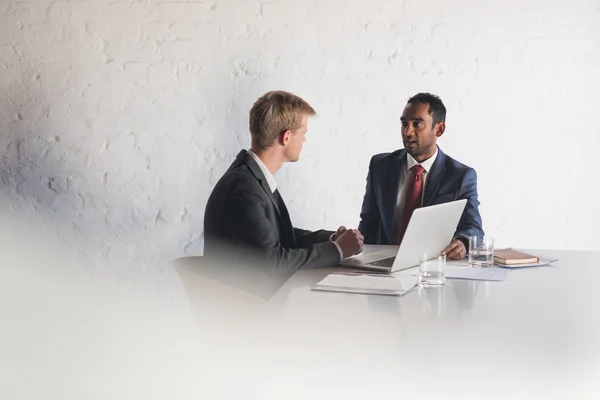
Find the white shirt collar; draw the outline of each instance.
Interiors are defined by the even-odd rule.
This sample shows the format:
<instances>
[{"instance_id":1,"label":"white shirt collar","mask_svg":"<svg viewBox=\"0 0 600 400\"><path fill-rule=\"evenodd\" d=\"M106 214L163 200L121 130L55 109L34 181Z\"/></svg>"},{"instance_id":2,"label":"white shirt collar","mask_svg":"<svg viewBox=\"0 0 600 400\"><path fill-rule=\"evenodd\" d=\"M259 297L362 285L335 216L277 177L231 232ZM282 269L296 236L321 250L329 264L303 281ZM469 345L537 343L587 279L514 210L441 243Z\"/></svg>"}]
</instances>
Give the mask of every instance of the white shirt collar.
<instances>
[{"instance_id":1,"label":"white shirt collar","mask_svg":"<svg viewBox=\"0 0 600 400\"><path fill-rule=\"evenodd\" d=\"M407 172L411 168L416 165L421 165L424 169L426 173L428 173L436 159L438 154L438 150L436 145L436 150L433 156L426 160L421 163L418 163L411 155L407 153Z\"/></svg>"},{"instance_id":2,"label":"white shirt collar","mask_svg":"<svg viewBox=\"0 0 600 400\"><path fill-rule=\"evenodd\" d=\"M266 179L270 189L273 194L276 191L277 187L277 183L273 175L272 174L260 159L252 150L248 150L248 152L252 158L256 161L258 165Z\"/></svg>"}]
</instances>

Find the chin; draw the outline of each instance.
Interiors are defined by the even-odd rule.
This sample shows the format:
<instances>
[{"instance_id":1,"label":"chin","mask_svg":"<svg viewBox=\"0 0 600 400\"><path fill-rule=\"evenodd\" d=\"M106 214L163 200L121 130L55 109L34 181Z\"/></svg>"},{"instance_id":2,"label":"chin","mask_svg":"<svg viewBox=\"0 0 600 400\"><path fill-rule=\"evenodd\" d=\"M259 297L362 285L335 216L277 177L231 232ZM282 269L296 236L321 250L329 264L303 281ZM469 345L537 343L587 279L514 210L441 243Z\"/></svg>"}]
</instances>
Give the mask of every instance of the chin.
<instances>
[{"instance_id":1,"label":"chin","mask_svg":"<svg viewBox=\"0 0 600 400\"><path fill-rule=\"evenodd\" d=\"M286 157L288 162L297 162L299 160L300 156L300 154L295 154L297 155L287 155L287 157Z\"/></svg>"},{"instance_id":2,"label":"chin","mask_svg":"<svg viewBox=\"0 0 600 400\"><path fill-rule=\"evenodd\" d=\"M404 147L404 148L408 154L409 154L414 157L416 154L416 152L412 150L407 147Z\"/></svg>"}]
</instances>

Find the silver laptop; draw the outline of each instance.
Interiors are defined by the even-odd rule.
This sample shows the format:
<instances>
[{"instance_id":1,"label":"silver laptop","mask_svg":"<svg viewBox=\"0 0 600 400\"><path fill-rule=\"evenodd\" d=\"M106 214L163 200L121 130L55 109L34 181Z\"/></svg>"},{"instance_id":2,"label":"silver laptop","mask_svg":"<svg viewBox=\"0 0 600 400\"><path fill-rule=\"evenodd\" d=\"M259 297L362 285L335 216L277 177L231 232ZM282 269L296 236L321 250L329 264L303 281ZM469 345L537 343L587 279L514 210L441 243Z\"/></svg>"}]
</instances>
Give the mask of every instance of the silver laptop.
<instances>
[{"instance_id":1,"label":"silver laptop","mask_svg":"<svg viewBox=\"0 0 600 400\"><path fill-rule=\"evenodd\" d=\"M410 220L396 256L390 258L390 253L378 252L355 256L341 261L339 265L381 272L394 272L418 266L420 254L438 254L451 242L467 202L466 198L452 202L419 208L414 211Z\"/></svg>"}]
</instances>

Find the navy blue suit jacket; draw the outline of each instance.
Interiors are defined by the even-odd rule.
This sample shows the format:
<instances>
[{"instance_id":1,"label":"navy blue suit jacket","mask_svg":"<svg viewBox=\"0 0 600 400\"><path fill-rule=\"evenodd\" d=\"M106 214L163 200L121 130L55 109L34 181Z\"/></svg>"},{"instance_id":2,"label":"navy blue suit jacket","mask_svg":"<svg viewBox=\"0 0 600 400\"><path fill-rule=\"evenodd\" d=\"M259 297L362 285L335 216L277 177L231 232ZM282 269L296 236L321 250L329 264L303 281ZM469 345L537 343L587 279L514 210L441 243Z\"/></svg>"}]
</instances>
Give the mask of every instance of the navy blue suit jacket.
<instances>
[{"instance_id":1,"label":"navy blue suit jacket","mask_svg":"<svg viewBox=\"0 0 600 400\"><path fill-rule=\"evenodd\" d=\"M401 186L407 159L405 149L401 149L391 153L384 153L373 156L370 162L365 193L360 218L359 229L363 235L365 244L392 244L396 233L395 216L398 191ZM479 204L477 189L477 176L475 170L449 157L438 148L438 155L429 172L425 184L425 190L422 207L445 203L461 199L468 200L454 236L462 240L468 250L468 236L483 236L482 221L478 208Z\"/></svg>"}]
</instances>

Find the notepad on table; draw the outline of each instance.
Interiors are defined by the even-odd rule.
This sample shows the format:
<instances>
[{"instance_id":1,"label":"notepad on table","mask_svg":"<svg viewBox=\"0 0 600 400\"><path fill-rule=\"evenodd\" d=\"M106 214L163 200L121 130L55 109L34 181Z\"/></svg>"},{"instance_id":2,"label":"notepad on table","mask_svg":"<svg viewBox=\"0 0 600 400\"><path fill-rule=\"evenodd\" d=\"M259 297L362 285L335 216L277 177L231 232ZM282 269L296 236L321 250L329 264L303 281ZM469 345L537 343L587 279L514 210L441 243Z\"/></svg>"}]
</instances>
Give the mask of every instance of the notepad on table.
<instances>
[{"instance_id":1,"label":"notepad on table","mask_svg":"<svg viewBox=\"0 0 600 400\"><path fill-rule=\"evenodd\" d=\"M541 260L538 257L511 249L499 249L494 251L494 262L498 264L505 265L511 265L528 264L537 263Z\"/></svg>"}]
</instances>

